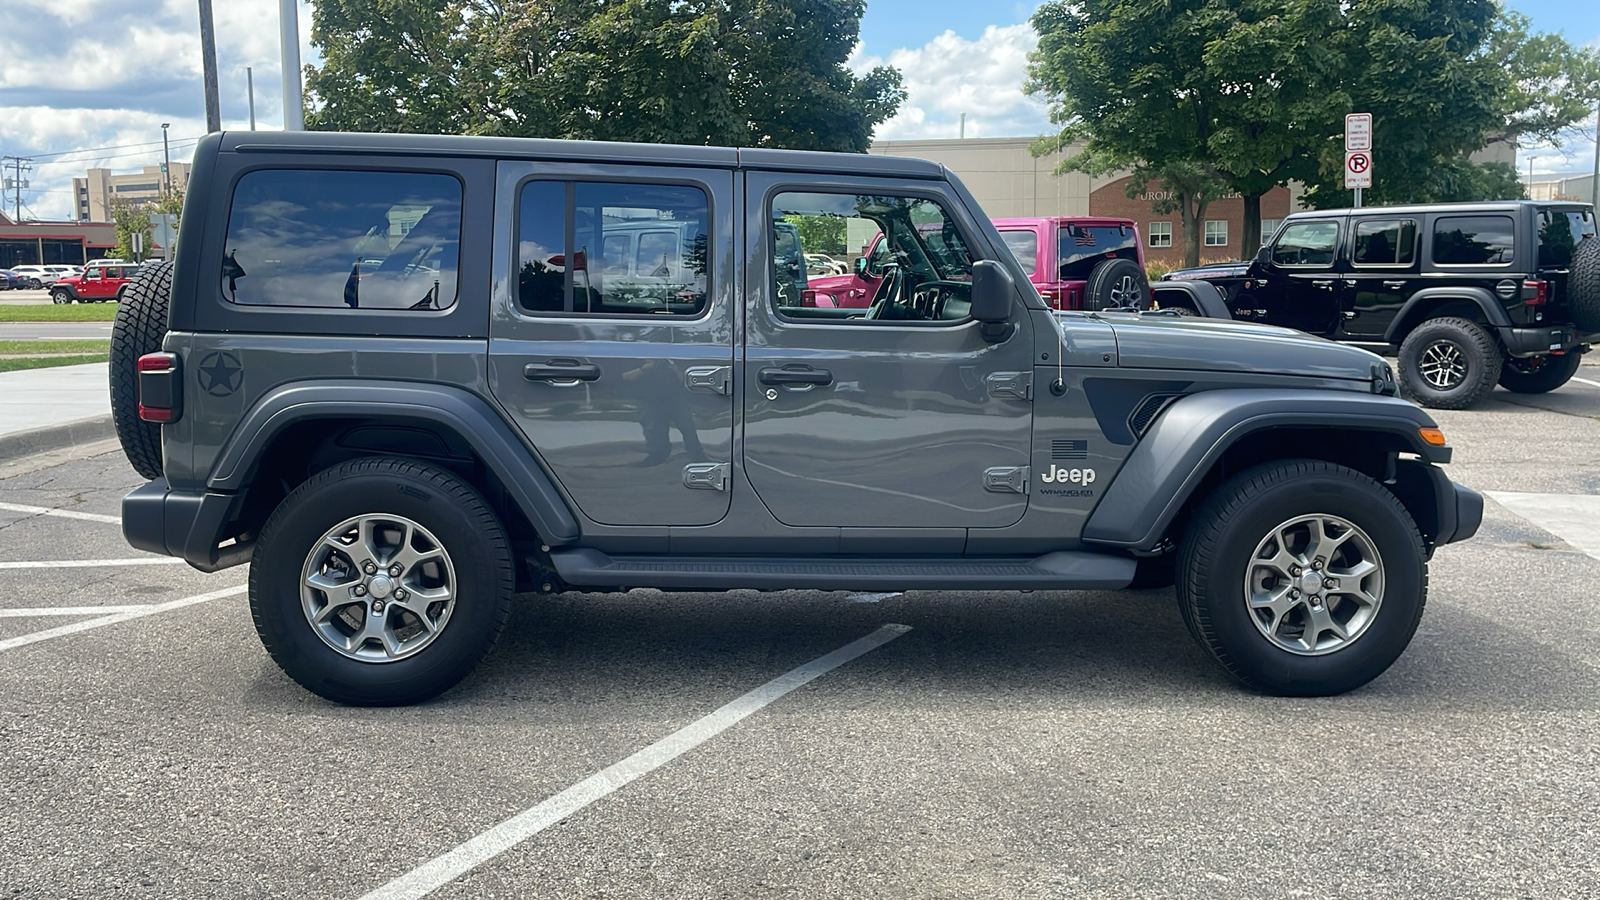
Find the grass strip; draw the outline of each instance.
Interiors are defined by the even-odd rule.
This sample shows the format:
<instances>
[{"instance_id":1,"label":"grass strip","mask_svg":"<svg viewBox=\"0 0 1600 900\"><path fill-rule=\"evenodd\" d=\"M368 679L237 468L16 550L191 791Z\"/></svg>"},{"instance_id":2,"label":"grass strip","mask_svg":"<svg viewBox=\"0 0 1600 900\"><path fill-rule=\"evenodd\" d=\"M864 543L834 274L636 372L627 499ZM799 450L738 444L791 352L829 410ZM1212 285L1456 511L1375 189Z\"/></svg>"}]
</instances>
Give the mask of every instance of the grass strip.
<instances>
[{"instance_id":1,"label":"grass strip","mask_svg":"<svg viewBox=\"0 0 1600 900\"><path fill-rule=\"evenodd\" d=\"M0 373L32 369L107 362L109 357L108 353L68 356L0 359Z\"/></svg>"},{"instance_id":2,"label":"grass strip","mask_svg":"<svg viewBox=\"0 0 1600 900\"><path fill-rule=\"evenodd\" d=\"M0 304L0 323L11 322L42 323L65 322L107 322L113 320L119 307L115 302L92 304L40 305Z\"/></svg>"},{"instance_id":3,"label":"grass strip","mask_svg":"<svg viewBox=\"0 0 1600 900\"><path fill-rule=\"evenodd\" d=\"M109 339L71 340L39 339L41 340L0 340L0 355L28 354L33 355L53 354L57 355L68 354L100 353L107 352Z\"/></svg>"}]
</instances>

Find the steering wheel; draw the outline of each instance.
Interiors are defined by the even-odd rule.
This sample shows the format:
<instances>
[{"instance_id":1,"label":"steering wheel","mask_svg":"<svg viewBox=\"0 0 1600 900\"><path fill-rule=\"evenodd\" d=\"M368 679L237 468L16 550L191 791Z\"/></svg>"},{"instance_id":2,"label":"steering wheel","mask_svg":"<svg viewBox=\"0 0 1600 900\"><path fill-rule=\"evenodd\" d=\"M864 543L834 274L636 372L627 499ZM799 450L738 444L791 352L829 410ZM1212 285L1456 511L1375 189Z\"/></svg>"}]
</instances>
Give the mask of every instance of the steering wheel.
<instances>
[{"instance_id":1,"label":"steering wheel","mask_svg":"<svg viewBox=\"0 0 1600 900\"><path fill-rule=\"evenodd\" d=\"M902 270L898 263L889 263L884 265L884 276L873 296L871 303L863 318L871 320L884 318L884 312L890 306L891 300L898 292L903 279Z\"/></svg>"}]
</instances>

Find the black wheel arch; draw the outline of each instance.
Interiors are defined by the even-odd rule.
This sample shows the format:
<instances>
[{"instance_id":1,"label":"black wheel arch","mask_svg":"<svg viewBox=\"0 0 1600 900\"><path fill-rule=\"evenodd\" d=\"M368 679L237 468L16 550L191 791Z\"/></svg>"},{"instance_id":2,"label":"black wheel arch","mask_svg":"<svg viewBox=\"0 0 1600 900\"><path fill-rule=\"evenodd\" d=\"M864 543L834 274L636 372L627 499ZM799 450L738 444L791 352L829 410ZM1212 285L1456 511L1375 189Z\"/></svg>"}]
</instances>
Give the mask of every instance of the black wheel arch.
<instances>
[{"instance_id":1,"label":"black wheel arch","mask_svg":"<svg viewBox=\"0 0 1600 900\"><path fill-rule=\"evenodd\" d=\"M1505 309L1494 295L1485 289L1462 286L1426 288L1413 294L1396 314L1385 334L1385 340L1397 347L1411 331L1426 320L1444 317L1460 317L1488 326L1491 333L1499 336L1500 330L1515 327Z\"/></svg>"},{"instance_id":2,"label":"black wheel arch","mask_svg":"<svg viewBox=\"0 0 1600 900\"><path fill-rule=\"evenodd\" d=\"M1142 553L1157 552L1185 526L1187 514L1229 476L1265 462L1290 458L1326 460L1363 472L1391 489L1411 513L1430 545L1471 536L1457 525L1456 490L1437 464L1450 461L1451 448L1428 445L1420 435L1421 428L1436 427L1433 419L1417 405L1395 398L1353 393L1229 389L1192 394L1170 404L1154 422L1104 492L1081 533L1085 542Z\"/></svg>"}]
</instances>

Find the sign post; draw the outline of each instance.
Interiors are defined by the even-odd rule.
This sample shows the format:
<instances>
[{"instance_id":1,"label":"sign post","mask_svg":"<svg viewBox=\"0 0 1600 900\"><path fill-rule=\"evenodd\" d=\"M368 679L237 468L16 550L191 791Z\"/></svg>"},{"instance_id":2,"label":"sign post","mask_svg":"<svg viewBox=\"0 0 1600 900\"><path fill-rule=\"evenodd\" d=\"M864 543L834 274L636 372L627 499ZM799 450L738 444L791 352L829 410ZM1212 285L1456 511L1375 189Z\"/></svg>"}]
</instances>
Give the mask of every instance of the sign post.
<instances>
[{"instance_id":1,"label":"sign post","mask_svg":"<svg viewBox=\"0 0 1600 900\"><path fill-rule=\"evenodd\" d=\"M1346 188L1354 189L1354 206L1359 209L1362 205L1362 189L1372 187L1372 117L1370 113L1351 113L1346 116L1344 140L1345 152L1344 179Z\"/></svg>"}]
</instances>

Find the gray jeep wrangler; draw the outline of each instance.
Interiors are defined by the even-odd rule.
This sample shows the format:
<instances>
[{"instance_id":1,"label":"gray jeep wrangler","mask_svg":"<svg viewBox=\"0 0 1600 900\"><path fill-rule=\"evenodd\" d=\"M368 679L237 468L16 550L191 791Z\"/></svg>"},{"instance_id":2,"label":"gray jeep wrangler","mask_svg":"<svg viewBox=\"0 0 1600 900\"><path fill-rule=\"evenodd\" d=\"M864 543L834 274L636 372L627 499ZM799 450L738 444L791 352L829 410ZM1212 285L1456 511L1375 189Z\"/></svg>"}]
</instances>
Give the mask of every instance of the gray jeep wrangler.
<instances>
[{"instance_id":1,"label":"gray jeep wrangler","mask_svg":"<svg viewBox=\"0 0 1600 900\"><path fill-rule=\"evenodd\" d=\"M130 460L150 481L123 501L124 533L136 548L181 557L205 572L250 562L249 600L258 633L277 664L309 690L345 704L405 704L430 698L465 678L497 639L515 594L632 589L1105 590L1172 584L1189 630L1236 677L1262 691L1300 696L1346 692L1378 676L1404 651L1422 616L1432 549L1475 533L1483 501L1443 475L1451 451L1429 414L1398 397L1391 367L1369 352L1279 328L1139 312L1054 312L1041 300L970 193L941 165L908 159L784 151L452 137L258 132L211 135L197 149L176 262L141 274L116 320L112 380L116 421ZM883 234L893 257L869 307L816 308L775 252L776 243L825 234L864 248Z\"/></svg>"}]
</instances>

